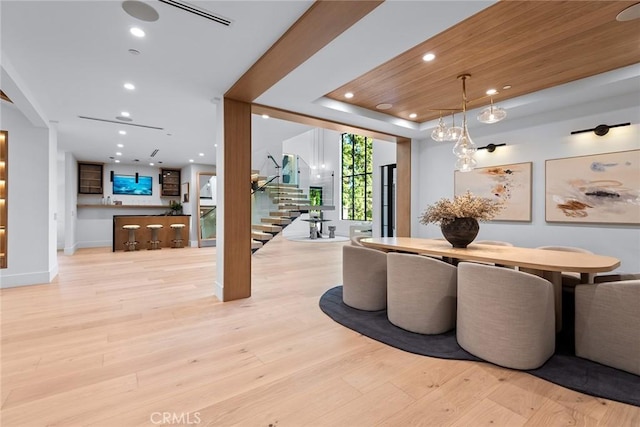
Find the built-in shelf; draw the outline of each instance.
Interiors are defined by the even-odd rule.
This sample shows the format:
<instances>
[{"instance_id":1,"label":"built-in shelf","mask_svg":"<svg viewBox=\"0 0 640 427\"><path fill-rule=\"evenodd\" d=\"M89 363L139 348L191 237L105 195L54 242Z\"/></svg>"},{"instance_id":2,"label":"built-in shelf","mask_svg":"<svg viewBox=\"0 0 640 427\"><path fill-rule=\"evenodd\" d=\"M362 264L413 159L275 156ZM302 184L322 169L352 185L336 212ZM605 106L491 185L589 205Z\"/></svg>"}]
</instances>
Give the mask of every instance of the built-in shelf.
<instances>
[{"instance_id":1,"label":"built-in shelf","mask_svg":"<svg viewBox=\"0 0 640 427\"><path fill-rule=\"evenodd\" d=\"M0 268L7 268L8 238L7 234L8 234L8 182L8 132L3 130L0 133Z\"/></svg>"},{"instance_id":2,"label":"built-in shelf","mask_svg":"<svg viewBox=\"0 0 640 427\"><path fill-rule=\"evenodd\" d=\"M77 208L94 208L117 209L143 209L154 208L170 209L170 205L113 205L91 204L77 204Z\"/></svg>"},{"instance_id":3,"label":"built-in shelf","mask_svg":"<svg viewBox=\"0 0 640 427\"><path fill-rule=\"evenodd\" d=\"M103 194L103 164L97 163L78 162L78 194Z\"/></svg>"}]
</instances>

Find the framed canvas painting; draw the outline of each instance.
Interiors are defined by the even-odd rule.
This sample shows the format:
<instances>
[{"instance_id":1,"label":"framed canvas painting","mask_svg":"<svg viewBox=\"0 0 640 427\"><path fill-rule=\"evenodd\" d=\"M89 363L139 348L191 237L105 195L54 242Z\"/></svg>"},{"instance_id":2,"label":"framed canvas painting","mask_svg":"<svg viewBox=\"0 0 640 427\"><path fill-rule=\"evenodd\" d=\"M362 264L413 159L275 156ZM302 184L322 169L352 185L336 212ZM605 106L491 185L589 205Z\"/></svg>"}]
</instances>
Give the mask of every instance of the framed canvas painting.
<instances>
[{"instance_id":1,"label":"framed canvas painting","mask_svg":"<svg viewBox=\"0 0 640 427\"><path fill-rule=\"evenodd\" d=\"M628 151L549 160L546 161L545 191L545 218L547 222L596 223L619 224L640 224L640 150Z\"/></svg>"},{"instance_id":2,"label":"framed canvas painting","mask_svg":"<svg viewBox=\"0 0 640 427\"><path fill-rule=\"evenodd\" d=\"M456 196L469 191L475 195L502 202L503 208L499 214L494 217L494 221L531 221L532 162L514 164L477 168L470 172L464 172L456 171L454 178L454 190Z\"/></svg>"}]
</instances>

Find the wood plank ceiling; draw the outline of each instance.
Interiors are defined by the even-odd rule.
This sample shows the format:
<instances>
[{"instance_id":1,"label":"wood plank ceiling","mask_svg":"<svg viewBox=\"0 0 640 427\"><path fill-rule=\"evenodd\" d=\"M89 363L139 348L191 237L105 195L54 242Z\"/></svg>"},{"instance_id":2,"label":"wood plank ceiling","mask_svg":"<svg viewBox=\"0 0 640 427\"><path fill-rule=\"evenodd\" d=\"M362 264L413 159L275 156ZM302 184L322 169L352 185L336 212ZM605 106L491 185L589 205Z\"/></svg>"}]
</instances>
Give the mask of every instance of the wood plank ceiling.
<instances>
[{"instance_id":1,"label":"wood plank ceiling","mask_svg":"<svg viewBox=\"0 0 640 427\"><path fill-rule=\"evenodd\" d=\"M417 122L423 122L437 118L441 109L460 109L462 102L462 85L457 76L464 73L472 74L467 83L468 107L475 108L489 104L490 98L484 93L492 87L500 92L493 97L495 102L523 95L640 62L640 25L638 21L616 22L616 14L638 1L501 1L329 93L325 97L376 111L376 106L385 103L393 105L383 113ZM430 51L436 55L435 61L424 62L421 57ZM349 100L344 97L347 91L356 95ZM408 116L416 112L417 117L412 119ZM509 84L511 89L502 89Z\"/></svg>"}]
</instances>

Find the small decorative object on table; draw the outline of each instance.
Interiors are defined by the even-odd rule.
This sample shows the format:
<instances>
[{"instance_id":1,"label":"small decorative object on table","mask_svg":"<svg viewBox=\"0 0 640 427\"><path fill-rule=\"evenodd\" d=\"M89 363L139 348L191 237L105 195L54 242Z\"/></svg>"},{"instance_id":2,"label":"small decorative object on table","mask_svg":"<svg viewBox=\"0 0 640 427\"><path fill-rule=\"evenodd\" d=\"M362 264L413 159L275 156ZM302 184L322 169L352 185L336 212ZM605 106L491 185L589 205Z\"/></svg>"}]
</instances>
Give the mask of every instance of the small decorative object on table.
<instances>
[{"instance_id":1,"label":"small decorative object on table","mask_svg":"<svg viewBox=\"0 0 640 427\"><path fill-rule=\"evenodd\" d=\"M171 200L169 206L170 208L169 215L181 215L182 213L183 205L179 201L175 201Z\"/></svg>"},{"instance_id":2,"label":"small decorative object on table","mask_svg":"<svg viewBox=\"0 0 640 427\"><path fill-rule=\"evenodd\" d=\"M427 207L420 217L420 223L426 225L430 223L434 223L441 226L441 230L445 238L456 248L464 248L475 239L478 233L479 229L478 221L486 221L492 219L502 208L501 204L488 198L478 197L467 191L464 195L455 196L453 200L447 199L441 199L434 204Z\"/></svg>"}]
</instances>

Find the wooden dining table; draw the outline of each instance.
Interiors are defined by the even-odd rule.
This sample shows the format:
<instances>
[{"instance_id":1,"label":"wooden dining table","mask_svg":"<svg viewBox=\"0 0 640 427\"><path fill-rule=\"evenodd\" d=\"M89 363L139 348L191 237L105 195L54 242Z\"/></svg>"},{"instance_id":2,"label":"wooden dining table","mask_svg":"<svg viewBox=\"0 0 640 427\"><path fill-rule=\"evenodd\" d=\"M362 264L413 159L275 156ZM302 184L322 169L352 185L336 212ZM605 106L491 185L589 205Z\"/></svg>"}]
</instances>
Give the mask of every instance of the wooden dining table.
<instances>
[{"instance_id":1,"label":"wooden dining table","mask_svg":"<svg viewBox=\"0 0 640 427\"><path fill-rule=\"evenodd\" d=\"M556 328L558 332L562 327L562 272L568 272L581 273L581 283L590 283L594 273L613 271L620 265L620 261L614 257L592 254L510 246L504 246L485 244L471 244L466 248L453 248L450 243L445 240L405 237L391 237L373 238L359 240L364 246L388 252L392 251L437 256L456 264L460 261L475 261L500 265L523 268L549 280L554 286L556 321Z\"/></svg>"}]
</instances>

